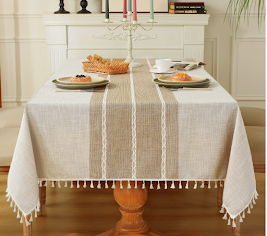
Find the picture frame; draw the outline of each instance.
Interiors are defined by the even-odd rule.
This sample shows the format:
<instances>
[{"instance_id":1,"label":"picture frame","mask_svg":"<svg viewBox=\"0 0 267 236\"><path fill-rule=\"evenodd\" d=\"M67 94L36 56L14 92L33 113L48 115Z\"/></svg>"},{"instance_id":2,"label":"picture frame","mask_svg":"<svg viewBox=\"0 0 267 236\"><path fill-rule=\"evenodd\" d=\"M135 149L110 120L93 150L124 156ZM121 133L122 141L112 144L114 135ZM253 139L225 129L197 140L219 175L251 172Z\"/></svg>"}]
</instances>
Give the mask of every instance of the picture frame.
<instances>
[{"instance_id":1,"label":"picture frame","mask_svg":"<svg viewBox=\"0 0 267 236\"><path fill-rule=\"evenodd\" d=\"M154 0L154 12L157 13L168 13L169 5L169 1L167 0ZM122 13L123 11L123 0L109 0L109 12L112 13ZM140 13L149 13L150 11L150 1L148 0L137 0L137 12ZM102 0L102 13L106 12L105 11L105 0Z\"/></svg>"}]
</instances>

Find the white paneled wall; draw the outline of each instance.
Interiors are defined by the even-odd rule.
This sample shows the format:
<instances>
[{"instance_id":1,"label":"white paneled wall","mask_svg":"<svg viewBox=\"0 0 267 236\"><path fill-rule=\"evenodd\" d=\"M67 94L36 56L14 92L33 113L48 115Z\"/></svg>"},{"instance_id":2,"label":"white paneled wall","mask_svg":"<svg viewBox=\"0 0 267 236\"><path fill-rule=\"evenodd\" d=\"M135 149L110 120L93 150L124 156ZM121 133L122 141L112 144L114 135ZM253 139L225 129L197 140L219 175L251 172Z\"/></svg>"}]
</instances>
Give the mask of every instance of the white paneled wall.
<instances>
[{"instance_id":1,"label":"white paneled wall","mask_svg":"<svg viewBox=\"0 0 267 236\"><path fill-rule=\"evenodd\" d=\"M243 22L241 23L240 28L236 35L230 28L227 22L224 23L224 16L229 0L206 0L205 3L208 13L211 14L209 21L209 25L205 27L205 35L199 35L193 28L190 34L196 34L197 40L204 40L205 45L204 56L206 64L206 70L221 83L223 87L233 95L241 105L246 106L265 107L265 25L263 24L259 32L257 22L257 14L252 14L249 25ZM51 13L59 9L59 0L0 0L0 58L2 73L2 92L3 106L11 106L27 102L30 98L48 78L48 70L46 40L46 30L42 20L41 15L45 13ZM65 9L71 12L77 12L80 8L80 0L65 0ZM93 12L100 12L101 6L101 0L88 0L88 5L87 9ZM80 50L71 50L72 57L86 56L94 50L84 51ZM155 57L160 56L160 50L157 52L141 50L146 56L155 53ZM65 56L60 52L51 49L51 54L57 53L59 62L55 62L55 66L60 62L60 58ZM189 57L197 57L199 56L195 49L193 54L189 49L186 55ZM195 42L187 42L191 47ZM203 49L199 49L199 53L203 53ZM193 0L182 0L185 2ZM174 54L177 52L169 52Z\"/></svg>"}]
</instances>

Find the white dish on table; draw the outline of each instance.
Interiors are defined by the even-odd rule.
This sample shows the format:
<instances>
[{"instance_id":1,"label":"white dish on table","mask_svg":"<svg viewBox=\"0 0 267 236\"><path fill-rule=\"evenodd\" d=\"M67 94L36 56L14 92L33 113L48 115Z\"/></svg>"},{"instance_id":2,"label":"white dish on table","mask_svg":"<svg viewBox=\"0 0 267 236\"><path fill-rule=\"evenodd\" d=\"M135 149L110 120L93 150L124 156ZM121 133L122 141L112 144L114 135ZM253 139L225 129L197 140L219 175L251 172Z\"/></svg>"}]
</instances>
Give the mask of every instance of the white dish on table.
<instances>
[{"instance_id":1,"label":"white dish on table","mask_svg":"<svg viewBox=\"0 0 267 236\"><path fill-rule=\"evenodd\" d=\"M71 82L72 77L66 77L58 78L57 80L59 83L71 85L83 85L92 84L101 83L106 80L104 79L106 78L101 77L91 76L91 82Z\"/></svg>"},{"instance_id":2,"label":"white dish on table","mask_svg":"<svg viewBox=\"0 0 267 236\"><path fill-rule=\"evenodd\" d=\"M196 76L192 75L191 78L193 80L189 81L171 81L170 78L172 76L167 76L159 77L158 80L162 82L169 83L180 84L178 83L189 84L202 82L206 80L206 78L202 76Z\"/></svg>"}]
</instances>

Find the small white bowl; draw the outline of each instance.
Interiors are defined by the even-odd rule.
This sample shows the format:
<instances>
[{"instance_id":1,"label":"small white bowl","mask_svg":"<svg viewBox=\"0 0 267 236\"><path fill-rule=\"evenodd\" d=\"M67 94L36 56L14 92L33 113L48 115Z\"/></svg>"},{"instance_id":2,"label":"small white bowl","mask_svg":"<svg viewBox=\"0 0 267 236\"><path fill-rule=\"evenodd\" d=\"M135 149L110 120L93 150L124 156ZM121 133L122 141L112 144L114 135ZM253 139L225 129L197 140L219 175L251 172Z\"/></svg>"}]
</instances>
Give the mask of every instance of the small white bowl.
<instances>
[{"instance_id":1,"label":"small white bowl","mask_svg":"<svg viewBox=\"0 0 267 236\"><path fill-rule=\"evenodd\" d=\"M168 71L171 65L171 59L158 59L160 60L155 60L157 69L159 72L164 72Z\"/></svg>"}]
</instances>

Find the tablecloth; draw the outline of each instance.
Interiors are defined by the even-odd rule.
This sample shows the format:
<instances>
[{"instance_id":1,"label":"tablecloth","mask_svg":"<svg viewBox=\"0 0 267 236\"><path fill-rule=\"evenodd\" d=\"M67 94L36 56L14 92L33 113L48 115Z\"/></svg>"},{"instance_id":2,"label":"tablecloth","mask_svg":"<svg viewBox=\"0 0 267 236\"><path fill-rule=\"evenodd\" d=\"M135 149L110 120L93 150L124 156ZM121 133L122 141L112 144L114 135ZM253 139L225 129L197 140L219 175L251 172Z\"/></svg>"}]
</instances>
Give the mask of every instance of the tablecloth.
<instances>
[{"instance_id":1,"label":"tablecloth","mask_svg":"<svg viewBox=\"0 0 267 236\"><path fill-rule=\"evenodd\" d=\"M226 212L222 219L228 219L228 224L239 215L241 220L245 217L244 212L246 208L249 213L257 196L255 178L250 150L241 114L237 103L225 89L202 68L189 71L188 75L199 75L211 79L210 87L213 91L192 91L184 90L172 91L167 88L156 85L153 81L156 75L148 71L154 64L154 60L150 59L139 60L143 66L135 68L130 68L128 74L105 76L111 83L104 88L97 88L98 92L67 92L55 93L56 88L52 81L57 78L79 74L87 74L82 71L82 59L68 59L61 67L30 100L26 105L22 122L8 178L7 196L18 216L31 214L39 209L38 184L51 181L53 187L63 185L73 187L73 181L84 181L84 188L90 180L92 188L94 180L98 182L98 188L115 186L108 186L108 180L117 181L144 181L157 182L157 188L167 188L167 181L172 181L171 188L182 187L181 181L186 181L186 189L189 181L194 181L194 188L204 187L204 181L208 181L208 187L217 187L217 181L224 181L223 206L222 210ZM234 227L236 222L232 221Z\"/></svg>"}]
</instances>

